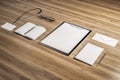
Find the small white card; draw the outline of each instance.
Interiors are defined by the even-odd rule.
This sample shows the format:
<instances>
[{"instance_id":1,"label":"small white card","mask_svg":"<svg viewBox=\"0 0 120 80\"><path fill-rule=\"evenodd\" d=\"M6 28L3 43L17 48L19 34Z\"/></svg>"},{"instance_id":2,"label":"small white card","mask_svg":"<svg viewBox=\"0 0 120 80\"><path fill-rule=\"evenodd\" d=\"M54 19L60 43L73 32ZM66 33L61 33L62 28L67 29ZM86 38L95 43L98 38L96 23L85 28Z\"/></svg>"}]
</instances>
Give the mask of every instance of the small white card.
<instances>
[{"instance_id":1,"label":"small white card","mask_svg":"<svg viewBox=\"0 0 120 80\"><path fill-rule=\"evenodd\" d=\"M40 42L45 45L58 51L62 52L67 55L82 41L87 35L90 31L91 30L88 30L79 26L78 26L64 22L65 23L63 23L58 27L56 28L58 29L56 29L45 38Z\"/></svg>"},{"instance_id":2,"label":"small white card","mask_svg":"<svg viewBox=\"0 0 120 80\"><path fill-rule=\"evenodd\" d=\"M11 31L16 28L16 26L12 24L7 22L7 23L4 24L0 27L4 29L5 29L9 31Z\"/></svg>"},{"instance_id":3,"label":"small white card","mask_svg":"<svg viewBox=\"0 0 120 80\"><path fill-rule=\"evenodd\" d=\"M16 33L22 35L23 36L29 31L34 28L36 27L34 26L38 26L30 22L29 22L25 24L16 30L15 31Z\"/></svg>"},{"instance_id":4,"label":"small white card","mask_svg":"<svg viewBox=\"0 0 120 80\"><path fill-rule=\"evenodd\" d=\"M119 41L120 40L117 40L113 38L107 36L97 33L92 37L92 39L102 43L106 44L110 46L115 47Z\"/></svg>"},{"instance_id":5,"label":"small white card","mask_svg":"<svg viewBox=\"0 0 120 80\"><path fill-rule=\"evenodd\" d=\"M35 28L34 28L30 31L24 35L26 37L30 39L34 40L44 33L46 30L45 28L39 26L35 26Z\"/></svg>"},{"instance_id":6,"label":"small white card","mask_svg":"<svg viewBox=\"0 0 120 80\"><path fill-rule=\"evenodd\" d=\"M75 57L75 59L80 60L90 65L93 65L100 55L104 49L95 45L91 44L92 43L87 43L83 48Z\"/></svg>"}]
</instances>

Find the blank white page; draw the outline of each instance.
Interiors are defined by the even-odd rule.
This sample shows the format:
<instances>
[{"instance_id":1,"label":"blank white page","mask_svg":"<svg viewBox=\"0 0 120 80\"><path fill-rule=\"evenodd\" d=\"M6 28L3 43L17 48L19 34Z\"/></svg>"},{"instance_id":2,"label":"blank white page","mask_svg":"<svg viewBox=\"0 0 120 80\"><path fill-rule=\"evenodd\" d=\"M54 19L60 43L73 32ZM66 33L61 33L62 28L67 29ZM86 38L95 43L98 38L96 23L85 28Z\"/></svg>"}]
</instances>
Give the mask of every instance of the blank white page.
<instances>
[{"instance_id":1,"label":"blank white page","mask_svg":"<svg viewBox=\"0 0 120 80\"><path fill-rule=\"evenodd\" d=\"M83 39L90 31L84 28L77 26L64 22L63 24L62 24L56 29L45 38L41 41L41 43L48 46L49 47L54 48L54 49L62 52L68 55L76 46L80 41L81 43L81 39L82 41Z\"/></svg>"},{"instance_id":2,"label":"blank white page","mask_svg":"<svg viewBox=\"0 0 120 80\"><path fill-rule=\"evenodd\" d=\"M91 44L92 43L87 43L84 47L75 57L75 58L84 62L90 65L93 65L102 52L104 49L95 45Z\"/></svg>"}]
</instances>

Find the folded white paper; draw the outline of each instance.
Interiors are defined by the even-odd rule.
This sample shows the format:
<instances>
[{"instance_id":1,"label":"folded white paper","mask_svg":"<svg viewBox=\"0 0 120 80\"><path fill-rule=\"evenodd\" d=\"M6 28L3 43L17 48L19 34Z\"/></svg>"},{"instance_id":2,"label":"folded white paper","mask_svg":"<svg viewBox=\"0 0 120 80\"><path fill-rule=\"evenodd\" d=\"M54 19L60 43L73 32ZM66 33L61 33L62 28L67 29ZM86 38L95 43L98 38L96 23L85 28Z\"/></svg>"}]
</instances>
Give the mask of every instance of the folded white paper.
<instances>
[{"instance_id":1,"label":"folded white paper","mask_svg":"<svg viewBox=\"0 0 120 80\"><path fill-rule=\"evenodd\" d=\"M24 36L25 34L26 33L32 29L35 28L36 25L30 22L29 22L25 24L16 30L15 31L16 33L21 35Z\"/></svg>"},{"instance_id":2,"label":"folded white paper","mask_svg":"<svg viewBox=\"0 0 120 80\"><path fill-rule=\"evenodd\" d=\"M4 29L5 29L9 31L12 31L16 26L12 24L7 22L7 23L4 24L0 27Z\"/></svg>"},{"instance_id":3,"label":"folded white paper","mask_svg":"<svg viewBox=\"0 0 120 80\"><path fill-rule=\"evenodd\" d=\"M86 29L79 26L76 26L65 22L62 24L56 29L45 38L41 41L42 44L47 45L47 46L52 48L58 51L63 52L63 53L68 55L77 45L77 44L81 42L90 31Z\"/></svg>"},{"instance_id":4,"label":"folded white paper","mask_svg":"<svg viewBox=\"0 0 120 80\"><path fill-rule=\"evenodd\" d=\"M97 33L92 37L92 39L100 42L111 46L114 47L116 46L119 41L119 40L114 39L110 37Z\"/></svg>"},{"instance_id":5,"label":"folded white paper","mask_svg":"<svg viewBox=\"0 0 120 80\"><path fill-rule=\"evenodd\" d=\"M24 35L26 37L30 39L34 40L44 33L46 30L45 28L38 26L34 26L36 27Z\"/></svg>"},{"instance_id":6,"label":"folded white paper","mask_svg":"<svg viewBox=\"0 0 120 80\"><path fill-rule=\"evenodd\" d=\"M104 49L95 45L91 44L92 43L87 43L84 47L75 57L75 59L81 60L82 61L90 65L93 65L102 52Z\"/></svg>"}]
</instances>

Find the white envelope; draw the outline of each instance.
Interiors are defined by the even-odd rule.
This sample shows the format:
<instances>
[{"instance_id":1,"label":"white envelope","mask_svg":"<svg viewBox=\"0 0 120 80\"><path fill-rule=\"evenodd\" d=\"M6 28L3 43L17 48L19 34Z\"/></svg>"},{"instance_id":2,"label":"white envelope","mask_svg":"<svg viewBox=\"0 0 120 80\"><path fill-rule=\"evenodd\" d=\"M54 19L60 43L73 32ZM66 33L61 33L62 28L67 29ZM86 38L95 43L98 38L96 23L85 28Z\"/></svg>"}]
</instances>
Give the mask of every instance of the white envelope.
<instances>
[{"instance_id":1,"label":"white envelope","mask_svg":"<svg viewBox=\"0 0 120 80\"><path fill-rule=\"evenodd\" d=\"M44 33L46 30L46 29L40 26L35 26L35 28L31 30L27 33L24 35L26 37L30 39L34 40Z\"/></svg>"},{"instance_id":2,"label":"white envelope","mask_svg":"<svg viewBox=\"0 0 120 80\"><path fill-rule=\"evenodd\" d=\"M63 52L63 53L68 55L77 45L77 44L81 42L90 31L81 27L77 26L64 22L63 24L62 24L56 29L45 38L41 41L42 44L47 45L47 46L52 48L58 51Z\"/></svg>"},{"instance_id":3,"label":"white envelope","mask_svg":"<svg viewBox=\"0 0 120 80\"><path fill-rule=\"evenodd\" d=\"M15 31L16 33L21 35L24 36L25 34L26 33L34 28L36 27L34 26L38 26L30 22L29 22L25 24L16 30Z\"/></svg>"},{"instance_id":4,"label":"white envelope","mask_svg":"<svg viewBox=\"0 0 120 80\"><path fill-rule=\"evenodd\" d=\"M7 23L4 24L0 27L4 29L5 29L9 31L12 31L16 26L12 24L7 22Z\"/></svg>"},{"instance_id":5,"label":"white envelope","mask_svg":"<svg viewBox=\"0 0 120 80\"><path fill-rule=\"evenodd\" d=\"M117 40L115 39L110 37L97 33L92 37L92 39L105 44L109 45L113 47L115 47L119 41L120 40Z\"/></svg>"},{"instance_id":6,"label":"white envelope","mask_svg":"<svg viewBox=\"0 0 120 80\"><path fill-rule=\"evenodd\" d=\"M92 43L87 43L83 48L75 57L75 59L82 61L90 65L93 65L100 55L104 49L95 45L91 44Z\"/></svg>"}]
</instances>

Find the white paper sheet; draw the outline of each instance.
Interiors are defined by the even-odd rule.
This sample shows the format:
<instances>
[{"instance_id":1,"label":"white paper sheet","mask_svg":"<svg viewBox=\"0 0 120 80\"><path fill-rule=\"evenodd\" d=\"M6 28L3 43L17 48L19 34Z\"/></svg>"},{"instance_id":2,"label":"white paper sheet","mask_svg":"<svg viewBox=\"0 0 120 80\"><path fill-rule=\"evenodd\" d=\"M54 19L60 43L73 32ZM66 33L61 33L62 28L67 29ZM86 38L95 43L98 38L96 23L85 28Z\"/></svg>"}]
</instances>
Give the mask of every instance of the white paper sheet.
<instances>
[{"instance_id":1,"label":"white paper sheet","mask_svg":"<svg viewBox=\"0 0 120 80\"><path fill-rule=\"evenodd\" d=\"M119 41L119 40L114 39L110 37L97 33L92 37L92 39L102 43L106 44L110 46L115 47Z\"/></svg>"},{"instance_id":2,"label":"white paper sheet","mask_svg":"<svg viewBox=\"0 0 120 80\"><path fill-rule=\"evenodd\" d=\"M69 54L81 40L87 35L90 31L81 27L76 26L65 22L61 25L55 30L51 33L45 38L41 41L41 43L53 48L66 54Z\"/></svg>"},{"instance_id":3,"label":"white paper sheet","mask_svg":"<svg viewBox=\"0 0 120 80\"><path fill-rule=\"evenodd\" d=\"M104 49L95 45L91 44L92 43L87 43L83 48L75 57L75 58L84 62L90 65L93 65L100 55Z\"/></svg>"},{"instance_id":4,"label":"white paper sheet","mask_svg":"<svg viewBox=\"0 0 120 80\"><path fill-rule=\"evenodd\" d=\"M0 27L4 29L5 29L9 31L12 31L16 26L12 24L7 22L7 23L4 24Z\"/></svg>"},{"instance_id":5,"label":"white paper sheet","mask_svg":"<svg viewBox=\"0 0 120 80\"><path fill-rule=\"evenodd\" d=\"M30 22L29 22L25 24L16 30L15 31L16 33L21 35L24 36L25 34L26 33L30 30L34 28L36 27L34 26L38 26Z\"/></svg>"}]
</instances>

